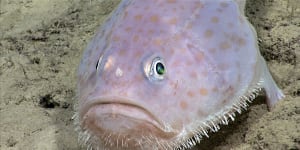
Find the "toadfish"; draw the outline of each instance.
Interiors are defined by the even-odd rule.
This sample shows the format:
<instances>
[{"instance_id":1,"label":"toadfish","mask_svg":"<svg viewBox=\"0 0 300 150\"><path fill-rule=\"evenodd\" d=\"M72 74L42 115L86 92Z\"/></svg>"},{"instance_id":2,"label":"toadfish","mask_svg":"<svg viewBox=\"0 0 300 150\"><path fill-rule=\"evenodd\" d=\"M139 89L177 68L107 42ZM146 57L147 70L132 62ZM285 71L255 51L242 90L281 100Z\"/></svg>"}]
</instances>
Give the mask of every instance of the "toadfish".
<instances>
[{"instance_id":1,"label":"toadfish","mask_svg":"<svg viewBox=\"0 0 300 150\"><path fill-rule=\"evenodd\" d=\"M211 131L215 132L220 129L220 124L228 124L229 119L233 121L236 112L241 113L263 88L265 90L269 109L285 96L278 87L269 72L265 61L259 51L256 32L244 15L245 0L122 0L117 8L97 32L85 51L78 70L78 101L77 112L74 116L80 140L88 149L156 150L187 149L192 147Z\"/></svg>"}]
</instances>

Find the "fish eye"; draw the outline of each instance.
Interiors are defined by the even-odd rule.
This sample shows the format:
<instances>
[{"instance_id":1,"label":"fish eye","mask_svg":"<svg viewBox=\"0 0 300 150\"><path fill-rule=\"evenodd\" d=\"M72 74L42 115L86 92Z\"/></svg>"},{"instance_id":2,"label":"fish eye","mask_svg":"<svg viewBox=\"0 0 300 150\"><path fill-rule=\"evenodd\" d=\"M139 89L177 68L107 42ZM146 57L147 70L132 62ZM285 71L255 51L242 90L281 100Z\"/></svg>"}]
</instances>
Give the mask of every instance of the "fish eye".
<instances>
[{"instance_id":1,"label":"fish eye","mask_svg":"<svg viewBox=\"0 0 300 150\"><path fill-rule=\"evenodd\" d=\"M99 68L99 61L97 61L96 66L96 70L100 69Z\"/></svg>"},{"instance_id":2,"label":"fish eye","mask_svg":"<svg viewBox=\"0 0 300 150\"><path fill-rule=\"evenodd\" d=\"M103 56L102 54L96 64L96 71L99 71L100 69L100 68L102 61Z\"/></svg>"},{"instance_id":3,"label":"fish eye","mask_svg":"<svg viewBox=\"0 0 300 150\"><path fill-rule=\"evenodd\" d=\"M166 69L163 59L159 57L155 57L152 61L149 72L149 75L150 79L155 80L163 80L165 78L166 70Z\"/></svg>"}]
</instances>

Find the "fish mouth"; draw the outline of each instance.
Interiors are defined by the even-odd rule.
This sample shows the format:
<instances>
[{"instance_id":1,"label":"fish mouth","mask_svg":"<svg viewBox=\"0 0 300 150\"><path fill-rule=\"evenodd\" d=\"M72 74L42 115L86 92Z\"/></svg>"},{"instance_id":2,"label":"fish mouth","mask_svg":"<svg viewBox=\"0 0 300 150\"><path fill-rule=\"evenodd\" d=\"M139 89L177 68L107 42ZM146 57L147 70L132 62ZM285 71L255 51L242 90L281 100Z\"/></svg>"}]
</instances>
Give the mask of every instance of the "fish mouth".
<instances>
[{"instance_id":1,"label":"fish mouth","mask_svg":"<svg viewBox=\"0 0 300 150\"><path fill-rule=\"evenodd\" d=\"M83 106L80 117L84 128L88 128L96 132L100 135L105 132L105 133L110 132L113 134L128 134L138 136L142 136L141 134L153 134L161 138L170 139L178 134L174 131L173 131L162 122L150 111L138 104L133 102L133 100L116 97L102 97L93 100Z\"/></svg>"}]
</instances>

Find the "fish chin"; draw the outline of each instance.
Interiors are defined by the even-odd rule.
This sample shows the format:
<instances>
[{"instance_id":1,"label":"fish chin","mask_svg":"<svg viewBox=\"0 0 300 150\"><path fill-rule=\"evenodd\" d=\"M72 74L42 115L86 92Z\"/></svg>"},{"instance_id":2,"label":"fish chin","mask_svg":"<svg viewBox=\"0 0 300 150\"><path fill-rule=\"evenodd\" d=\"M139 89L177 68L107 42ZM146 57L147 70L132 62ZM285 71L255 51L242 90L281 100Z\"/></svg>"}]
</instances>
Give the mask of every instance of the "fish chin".
<instances>
[{"instance_id":1,"label":"fish chin","mask_svg":"<svg viewBox=\"0 0 300 150\"><path fill-rule=\"evenodd\" d=\"M84 108L81 117L78 116L79 132L81 132L80 137L85 144L95 149L99 148L109 149L169 149L174 148L176 142L172 142L179 133L172 130L167 130L169 128L158 120L153 114L149 111L138 105L131 103L127 100L114 100L104 99L106 100L101 99L96 101Z\"/></svg>"}]
</instances>

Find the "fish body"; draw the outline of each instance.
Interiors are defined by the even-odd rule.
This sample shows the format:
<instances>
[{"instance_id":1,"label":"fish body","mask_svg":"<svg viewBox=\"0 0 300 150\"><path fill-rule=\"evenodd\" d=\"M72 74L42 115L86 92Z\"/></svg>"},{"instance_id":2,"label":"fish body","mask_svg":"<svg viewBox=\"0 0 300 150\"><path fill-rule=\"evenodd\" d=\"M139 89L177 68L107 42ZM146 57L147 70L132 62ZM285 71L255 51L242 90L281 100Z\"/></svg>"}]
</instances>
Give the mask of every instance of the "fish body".
<instances>
[{"instance_id":1,"label":"fish body","mask_svg":"<svg viewBox=\"0 0 300 150\"><path fill-rule=\"evenodd\" d=\"M229 120L234 120L235 112L241 112L241 108L247 108L247 103L252 101L263 87L266 91L268 107L272 107L284 96L273 80L268 70L266 63L260 53L257 42L257 36L255 30L244 15L245 0L122 0L118 7L97 32L85 51L78 70L78 105L75 117L81 140L90 148L97 149L172 149L176 148L183 149L190 148L200 141L203 136L207 136L208 130L217 131L220 124L227 124Z\"/></svg>"}]
</instances>

